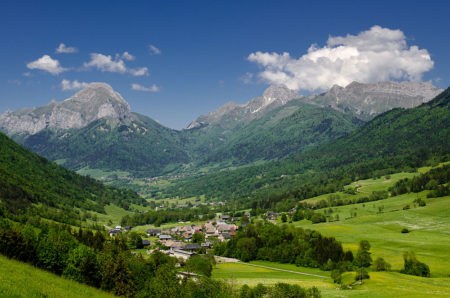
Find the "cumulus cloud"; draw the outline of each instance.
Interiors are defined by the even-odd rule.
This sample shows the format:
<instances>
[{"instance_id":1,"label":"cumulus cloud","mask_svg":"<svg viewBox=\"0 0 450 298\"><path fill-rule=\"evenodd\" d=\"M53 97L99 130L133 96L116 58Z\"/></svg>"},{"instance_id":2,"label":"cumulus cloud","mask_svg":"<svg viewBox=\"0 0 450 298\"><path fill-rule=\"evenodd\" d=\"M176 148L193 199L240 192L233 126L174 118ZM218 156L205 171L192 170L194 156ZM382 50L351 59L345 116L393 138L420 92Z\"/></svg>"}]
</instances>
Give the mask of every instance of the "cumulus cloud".
<instances>
[{"instance_id":1,"label":"cumulus cloud","mask_svg":"<svg viewBox=\"0 0 450 298\"><path fill-rule=\"evenodd\" d=\"M57 59L53 59L48 55L43 55L42 57L38 59L27 64L27 68L32 69L38 69L46 71L54 75L57 75L67 70L67 69L62 67Z\"/></svg>"},{"instance_id":2,"label":"cumulus cloud","mask_svg":"<svg viewBox=\"0 0 450 298\"><path fill-rule=\"evenodd\" d=\"M277 53L259 52L251 53L248 57L249 61L257 63L263 68L259 75L266 82L272 84L283 84L292 89L301 90L325 90L336 84L344 87L353 81L370 83L395 79L404 79L412 81L420 81L423 74L433 68L434 63L426 49L420 49L415 45L408 47L404 33L399 30L394 30L377 26L373 27L356 35L329 37L326 46L320 47L313 45L308 49L307 53L297 59L286 52L281 54Z\"/></svg>"},{"instance_id":3,"label":"cumulus cloud","mask_svg":"<svg viewBox=\"0 0 450 298\"><path fill-rule=\"evenodd\" d=\"M73 47L69 47L64 44L65 43L60 43L60 45L56 48L55 52L58 53L76 53L78 51L77 48Z\"/></svg>"},{"instance_id":4,"label":"cumulus cloud","mask_svg":"<svg viewBox=\"0 0 450 298\"><path fill-rule=\"evenodd\" d=\"M64 79L63 79L61 83L61 89L65 91L70 90L77 90L82 89L88 86L88 83L86 82L80 82L76 80L72 81Z\"/></svg>"},{"instance_id":5,"label":"cumulus cloud","mask_svg":"<svg viewBox=\"0 0 450 298\"><path fill-rule=\"evenodd\" d=\"M151 92L155 92L159 91L159 87L158 86L154 84L150 87L146 87L139 84L132 84L131 87L132 90L141 91Z\"/></svg>"},{"instance_id":6,"label":"cumulus cloud","mask_svg":"<svg viewBox=\"0 0 450 298\"><path fill-rule=\"evenodd\" d=\"M123 59L129 61L135 60L135 56L134 56L126 51L126 52L123 53L122 56Z\"/></svg>"},{"instance_id":7,"label":"cumulus cloud","mask_svg":"<svg viewBox=\"0 0 450 298\"><path fill-rule=\"evenodd\" d=\"M85 62L84 65L86 67L94 67L104 72L129 73L135 76L139 76L148 75L148 68L144 67L135 69L127 68L127 67L123 59L124 54L130 61L129 56L135 57L125 52L122 56L118 55L113 59L111 55L105 55L98 53L94 53L90 54L91 58L90 62Z\"/></svg>"},{"instance_id":8,"label":"cumulus cloud","mask_svg":"<svg viewBox=\"0 0 450 298\"><path fill-rule=\"evenodd\" d=\"M150 55L160 55L162 53L160 49L159 49L155 46L150 44L148 47L149 47L149 51Z\"/></svg>"}]
</instances>

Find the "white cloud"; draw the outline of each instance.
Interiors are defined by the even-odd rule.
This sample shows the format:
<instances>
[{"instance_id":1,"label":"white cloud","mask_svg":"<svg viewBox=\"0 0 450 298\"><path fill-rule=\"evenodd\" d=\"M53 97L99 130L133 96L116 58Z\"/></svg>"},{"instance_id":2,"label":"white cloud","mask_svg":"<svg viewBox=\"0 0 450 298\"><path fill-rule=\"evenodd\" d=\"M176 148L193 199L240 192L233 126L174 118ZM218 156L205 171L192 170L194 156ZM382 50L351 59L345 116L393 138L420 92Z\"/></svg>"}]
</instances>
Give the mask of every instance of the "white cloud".
<instances>
[{"instance_id":1,"label":"white cloud","mask_svg":"<svg viewBox=\"0 0 450 298\"><path fill-rule=\"evenodd\" d=\"M64 68L60 65L58 60L54 59L53 59L48 55L43 55L43 56L35 61L33 61L27 64L28 69L38 69L46 71L54 75L58 75L58 74L67 70L68 69Z\"/></svg>"},{"instance_id":2,"label":"white cloud","mask_svg":"<svg viewBox=\"0 0 450 298\"><path fill-rule=\"evenodd\" d=\"M61 83L61 89L65 91L68 90L77 90L82 89L88 86L88 83L84 82L78 82L77 80L71 81L64 79L63 79Z\"/></svg>"},{"instance_id":3,"label":"white cloud","mask_svg":"<svg viewBox=\"0 0 450 298\"><path fill-rule=\"evenodd\" d=\"M356 35L329 37L325 47L310 46L306 54L297 59L292 57L286 52L281 54L275 53L259 52L251 53L247 59L258 64L264 69L258 75L269 84L283 84L292 89L311 90L325 90L336 84L344 87L353 81L366 83L384 81L395 79L404 79L414 81L421 80L422 74L433 68L434 63L426 49L420 49L416 46L408 47L405 36L402 31L375 26Z\"/></svg>"},{"instance_id":4,"label":"white cloud","mask_svg":"<svg viewBox=\"0 0 450 298\"><path fill-rule=\"evenodd\" d=\"M240 77L239 76L239 80L246 84L248 84L252 83L252 82L254 75L253 73L247 72L247 73Z\"/></svg>"},{"instance_id":5,"label":"white cloud","mask_svg":"<svg viewBox=\"0 0 450 298\"><path fill-rule=\"evenodd\" d=\"M86 67L95 67L100 70L104 72L129 73L135 76L139 76L148 75L148 69L149 68L145 67L134 69L127 68L123 59L118 55L113 59L111 55L105 55L98 53L90 53L91 60L83 65ZM132 56L126 52L125 53Z\"/></svg>"},{"instance_id":6,"label":"white cloud","mask_svg":"<svg viewBox=\"0 0 450 298\"><path fill-rule=\"evenodd\" d=\"M135 76L140 76L147 75L149 74L148 69L147 67L143 67L135 69L131 69L127 70L130 71L128 72Z\"/></svg>"},{"instance_id":7,"label":"white cloud","mask_svg":"<svg viewBox=\"0 0 450 298\"><path fill-rule=\"evenodd\" d=\"M135 56L134 56L126 51L122 54L122 58L125 60L130 61L135 60Z\"/></svg>"},{"instance_id":8,"label":"white cloud","mask_svg":"<svg viewBox=\"0 0 450 298\"><path fill-rule=\"evenodd\" d=\"M56 47L55 53L76 53L78 51L77 48L73 47L67 47L64 43L60 43L60 44L57 49Z\"/></svg>"},{"instance_id":9,"label":"white cloud","mask_svg":"<svg viewBox=\"0 0 450 298\"><path fill-rule=\"evenodd\" d=\"M155 92L159 91L159 87L158 86L154 84L150 87L146 87L139 84L132 84L131 87L132 90L142 91L151 92Z\"/></svg>"},{"instance_id":10,"label":"white cloud","mask_svg":"<svg viewBox=\"0 0 450 298\"><path fill-rule=\"evenodd\" d=\"M155 46L150 44L148 47L149 47L149 51L150 55L160 55L162 53L160 49L159 49Z\"/></svg>"}]
</instances>

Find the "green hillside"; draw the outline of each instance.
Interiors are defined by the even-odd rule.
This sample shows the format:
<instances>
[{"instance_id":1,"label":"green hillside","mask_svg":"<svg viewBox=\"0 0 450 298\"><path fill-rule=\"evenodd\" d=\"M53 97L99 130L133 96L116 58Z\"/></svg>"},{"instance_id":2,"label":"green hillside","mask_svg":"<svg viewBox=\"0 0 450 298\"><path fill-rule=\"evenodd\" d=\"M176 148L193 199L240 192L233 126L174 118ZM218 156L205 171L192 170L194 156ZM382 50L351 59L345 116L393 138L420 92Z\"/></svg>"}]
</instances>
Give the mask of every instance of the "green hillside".
<instances>
[{"instance_id":1,"label":"green hillside","mask_svg":"<svg viewBox=\"0 0 450 298\"><path fill-rule=\"evenodd\" d=\"M24 146L35 152L52 160L60 160L65 167L75 170L85 167L102 169L110 171L122 170L131 172L135 175L153 176L169 172L189 161L187 154L183 150L179 132L165 127L145 116L133 113L132 120L118 122L105 119L100 119L91 123L84 128L59 131L48 129L27 137L16 136L17 140L23 142Z\"/></svg>"},{"instance_id":2,"label":"green hillside","mask_svg":"<svg viewBox=\"0 0 450 298\"><path fill-rule=\"evenodd\" d=\"M143 203L142 199L134 192L127 190L121 190L108 187L89 177L79 175L60 166L28 150L14 142L5 135L0 132L0 215L18 219L37 214L42 217L68 223L74 223L80 219L81 214L75 209L86 210L91 210L104 213L104 206L111 203L121 205L125 202Z\"/></svg>"},{"instance_id":3,"label":"green hillside","mask_svg":"<svg viewBox=\"0 0 450 298\"><path fill-rule=\"evenodd\" d=\"M21 262L9 259L0 254L0 296L3 297L81 297L114 297L114 295L105 292L74 281L63 278L56 275Z\"/></svg>"},{"instance_id":4,"label":"green hillside","mask_svg":"<svg viewBox=\"0 0 450 298\"><path fill-rule=\"evenodd\" d=\"M192 197L204 194L208 197L224 199L235 198L259 197L263 200L275 201L287 197L305 198L333 191L358 177L367 178L385 173L397 172L401 170L410 170L428 163L447 159L450 152L450 87L430 102L411 109L395 109L378 116L349 135L299 155L293 158L261 165L199 176L188 177L160 190L168 197ZM270 198L268 192L275 192L279 198Z\"/></svg>"},{"instance_id":5,"label":"green hillside","mask_svg":"<svg viewBox=\"0 0 450 298\"><path fill-rule=\"evenodd\" d=\"M261 118L253 120L247 125L237 130L218 148L211 153L204 159L203 163L221 163L228 162L232 164L242 165L261 160L267 160L280 159L303 152L348 134L364 122L330 108L321 108L294 100L289 103L270 112Z\"/></svg>"}]
</instances>

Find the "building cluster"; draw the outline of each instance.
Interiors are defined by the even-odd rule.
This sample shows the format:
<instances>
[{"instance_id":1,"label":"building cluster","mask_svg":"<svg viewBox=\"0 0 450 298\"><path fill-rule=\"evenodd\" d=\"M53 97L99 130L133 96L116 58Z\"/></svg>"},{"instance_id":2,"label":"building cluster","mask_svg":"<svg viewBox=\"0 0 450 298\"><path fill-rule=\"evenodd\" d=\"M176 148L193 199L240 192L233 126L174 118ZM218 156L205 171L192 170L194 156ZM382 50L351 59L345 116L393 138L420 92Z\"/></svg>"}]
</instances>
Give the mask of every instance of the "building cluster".
<instances>
[{"instance_id":1,"label":"building cluster","mask_svg":"<svg viewBox=\"0 0 450 298\"><path fill-rule=\"evenodd\" d=\"M221 242L226 241L234 237L239 227L236 224L227 222L231 218L227 215L223 215L221 219L211 220L202 225L185 225L166 230L154 229L148 229L146 232L148 237L158 237L158 241L169 249L164 253L179 258L187 259L203 248L207 249L211 248L212 243L217 241ZM191 243L195 233L203 233L205 238L204 242L199 244L195 243Z\"/></svg>"}]
</instances>

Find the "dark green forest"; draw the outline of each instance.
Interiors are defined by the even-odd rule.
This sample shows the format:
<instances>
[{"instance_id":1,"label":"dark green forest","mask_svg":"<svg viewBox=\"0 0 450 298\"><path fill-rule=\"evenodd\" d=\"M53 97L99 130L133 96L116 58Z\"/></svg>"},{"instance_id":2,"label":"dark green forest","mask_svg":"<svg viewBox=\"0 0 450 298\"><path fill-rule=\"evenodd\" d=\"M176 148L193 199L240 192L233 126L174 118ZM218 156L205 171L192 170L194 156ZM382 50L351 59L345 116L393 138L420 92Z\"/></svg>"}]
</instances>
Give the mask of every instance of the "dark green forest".
<instances>
[{"instance_id":1,"label":"dark green forest","mask_svg":"<svg viewBox=\"0 0 450 298\"><path fill-rule=\"evenodd\" d=\"M80 219L80 214L73 208L78 208L82 210L90 210L104 213L104 206L111 203L120 204L124 202L141 204L145 202L135 192L124 189L118 189L106 186L94 179L79 175L56 164L20 146L0 132L0 215L23 221L29 216L38 216L62 222L74 224Z\"/></svg>"}]
</instances>

